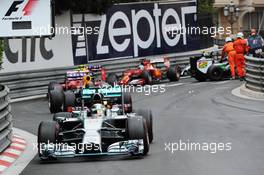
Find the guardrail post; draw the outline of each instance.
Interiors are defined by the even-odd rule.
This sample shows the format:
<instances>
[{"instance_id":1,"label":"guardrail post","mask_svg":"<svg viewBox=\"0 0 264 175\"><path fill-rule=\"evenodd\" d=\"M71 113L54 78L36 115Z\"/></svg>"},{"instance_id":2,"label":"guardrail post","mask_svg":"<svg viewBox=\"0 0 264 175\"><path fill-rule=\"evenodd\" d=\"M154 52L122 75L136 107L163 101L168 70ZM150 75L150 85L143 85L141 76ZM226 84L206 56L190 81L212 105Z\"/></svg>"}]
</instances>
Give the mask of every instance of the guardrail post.
<instances>
[{"instance_id":1,"label":"guardrail post","mask_svg":"<svg viewBox=\"0 0 264 175\"><path fill-rule=\"evenodd\" d=\"M0 152L4 151L11 143L12 137L12 121L11 108L10 103L9 90L6 86L0 85Z\"/></svg>"}]
</instances>

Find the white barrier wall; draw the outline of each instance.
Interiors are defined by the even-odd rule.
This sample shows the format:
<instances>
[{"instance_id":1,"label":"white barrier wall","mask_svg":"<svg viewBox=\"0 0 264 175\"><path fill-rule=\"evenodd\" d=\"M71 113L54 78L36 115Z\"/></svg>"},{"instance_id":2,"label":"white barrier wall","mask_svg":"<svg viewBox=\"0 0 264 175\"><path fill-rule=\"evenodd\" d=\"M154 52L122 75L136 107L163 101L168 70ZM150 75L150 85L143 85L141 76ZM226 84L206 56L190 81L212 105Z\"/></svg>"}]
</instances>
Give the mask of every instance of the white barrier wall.
<instances>
[{"instance_id":1,"label":"white barrier wall","mask_svg":"<svg viewBox=\"0 0 264 175\"><path fill-rule=\"evenodd\" d=\"M23 39L10 39L6 48L7 50L4 55L3 64L3 70L1 70L1 73L14 72L20 71L35 70L52 68L69 66L73 66L72 43L71 39L71 35L64 34L66 35L57 35L51 40L47 38L39 39L29 39L31 38ZM66 12L62 15L56 17L56 22L57 26L70 27L71 25L70 16L70 12Z\"/></svg>"},{"instance_id":2,"label":"white barrier wall","mask_svg":"<svg viewBox=\"0 0 264 175\"><path fill-rule=\"evenodd\" d=\"M201 20L197 18L197 7L196 0L182 0L184 1L166 2L145 2L139 3L114 5L103 16L88 14L73 14L66 12L56 17L56 36L51 40L47 38L36 39L34 38L6 40L6 48L2 73L37 70L53 68L66 67L88 63L92 61L101 61L117 59L136 58L142 58L162 55L167 54L185 53L212 47L213 41L209 34L204 35L192 33L180 32L174 32L174 30L186 31L181 26L190 27L199 27L201 21L210 26L210 18ZM44 26L42 30L48 30L48 26Z\"/></svg>"}]
</instances>

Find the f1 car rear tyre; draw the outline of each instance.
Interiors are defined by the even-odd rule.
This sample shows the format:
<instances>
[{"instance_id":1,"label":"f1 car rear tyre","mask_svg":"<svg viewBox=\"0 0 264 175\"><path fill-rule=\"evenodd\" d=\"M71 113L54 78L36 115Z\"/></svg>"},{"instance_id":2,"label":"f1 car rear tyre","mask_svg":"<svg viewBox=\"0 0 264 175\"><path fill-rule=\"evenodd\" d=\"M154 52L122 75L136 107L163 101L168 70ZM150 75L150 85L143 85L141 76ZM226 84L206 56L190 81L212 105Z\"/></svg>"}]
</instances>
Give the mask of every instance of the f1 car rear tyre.
<instances>
[{"instance_id":1,"label":"f1 car rear tyre","mask_svg":"<svg viewBox=\"0 0 264 175\"><path fill-rule=\"evenodd\" d=\"M130 93L126 92L123 93L124 99L124 103L127 107L127 108L125 112L127 113L131 113L133 109L132 102L132 98Z\"/></svg>"},{"instance_id":2,"label":"f1 car rear tyre","mask_svg":"<svg viewBox=\"0 0 264 175\"><path fill-rule=\"evenodd\" d=\"M116 74L115 73L111 73L107 76L106 81L107 83L112 86L117 85L118 81L118 78Z\"/></svg>"},{"instance_id":3,"label":"f1 car rear tyre","mask_svg":"<svg viewBox=\"0 0 264 175\"><path fill-rule=\"evenodd\" d=\"M40 157L42 156L41 153L40 149L41 149L43 144L47 144L49 143L53 144L57 143L58 139L59 129L59 124L57 122L53 121L44 121L46 122L41 122L38 129L38 152Z\"/></svg>"},{"instance_id":4,"label":"f1 car rear tyre","mask_svg":"<svg viewBox=\"0 0 264 175\"><path fill-rule=\"evenodd\" d=\"M143 71L141 77L145 80L145 84L151 85L152 83L152 78L151 74L147 71Z\"/></svg>"},{"instance_id":5,"label":"f1 car rear tyre","mask_svg":"<svg viewBox=\"0 0 264 175\"><path fill-rule=\"evenodd\" d=\"M53 113L61 112L62 110L64 99L63 91L62 90L54 89L56 90L52 90L49 95L48 97L49 105L50 112Z\"/></svg>"},{"instance_id":6,"label":"f1 car rear tyre","mask_svg":"<svg viewBox=\"0 0 264 175\"><path fill-rule=\"evenodd\" d=\"M223 71L220 67L212 65L213 66L209 67L208 71L208 75L210 79L210 80L214 81L218 81L222 79L223 77L224 72Z\"/></svg>"},{"instance_id":7,"label":"f1 car rear tyre","mask_svg":"<svg viewBox=\"0 0 264 175\"><path fill-rule=\"evenodd\" d=\"M170 67L167 72L167 78L171 81L179 81L180 77L180 71L178 71L178 66L174 66L176 67Z\"/></svg>"},{"instance_id":8,"label":"f1 car rear tyre","mask_svg":"<svg viewBox=\"0 0 264 175\"><path fill-rule=\"evenodd\" d=\"M200 82L205 82L207 80L207 76L202 74L198 74L198 73L193 77Z\"/></svg>"},{"instance_id":9,"label":"f1 car rear tyre","mask_svg":"<svg viewBox=\"0 0 264 175\"><path fill-rule=\"evenodd\" d=\"M75 94L71 91L67 91L65 92L64 93L64 100L63 111L66 112L69 106L70 107L75 107L76 98Z\"/></svg>"},{"instance_id":10,"label":"f1 car rear tyre","mask_svg":"<svg viewBox=\"0 0 264 175\"><path fill-rule=\"evenodd\" d=\"M147 128L148 128L149 142L152 143L153 141L153 122L152 111L147 109L138 109L134 111L137 115L141 116L146 120Z\"/></svg>"},{"instance_id":11,"label":"f1 car rear tyre","mask_svg":"<svg viewBox=\"0 0 264 175\"><path fill-rule=\"evenodd\" d=\"M62 112L54 114L53 119L53 121L60 123L61 122L68 118L71 118L72 116L72 114L68 112Z\"/></svg>"},{"instance_id":12,"label":"f1 car rear tyre","mask_svg":"<svg viewBox=\"0 0 264 175\"><path fill-rule=\"evenodd\" d=\"M49 93L53 90L58 89L59 90L63 90L63 87L58 83L54 81L53 81L49 83L48 88L48 93Z\"/></svg>"},{"instance_id":13,"label":"f1 car rear tyre","mask_svg":"<svg viewBox=\"0 0 264 175\"><path fill-rule=\"evenodd\" d=\"M130 140L143 139L144 149L143 155L147 155L147 154L149 151L149 139L147 126L146 121L143 117L139 116L135 117L128 118L128 127L127 125L128 133L128 137Z\"/></svg>"}]
</instances>

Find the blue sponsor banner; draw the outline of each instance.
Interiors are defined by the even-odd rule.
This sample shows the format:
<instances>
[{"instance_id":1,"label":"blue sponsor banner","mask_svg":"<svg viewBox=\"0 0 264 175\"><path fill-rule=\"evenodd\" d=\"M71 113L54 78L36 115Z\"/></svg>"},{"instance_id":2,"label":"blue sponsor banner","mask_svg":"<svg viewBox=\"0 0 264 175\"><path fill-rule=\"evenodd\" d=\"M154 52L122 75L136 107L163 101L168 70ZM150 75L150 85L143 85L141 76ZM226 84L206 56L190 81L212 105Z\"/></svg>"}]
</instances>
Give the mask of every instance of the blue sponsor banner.
<instances>
[{"instance_id":1,"label":"blue sponsor banner","mask_svg":"<svg viewBox=\"0 0 264 175\"><path fill-rule=\"evenodd\" d=\"M83 40L78 39L81 35L72 35L74 62L75 65L88 63L89 61L102 60L117 58L133 58L163 54L176 53L197 50L213 46L213 39L208 32L207 34L199 32L199 27L210 27L211 23L211 18L201 19L197 16L197 4L195 0L186 1L182 1L155 3L136 3L115 5L110 8L105 15L101 15L100 20L87 20L87 22L83 16L82 26L93 30L93 32L86 33ZM79 49L83 49L82 54L76 54ZM202 26L200 25L205 23L209 26Z\"/></svg>"}]
</instances>

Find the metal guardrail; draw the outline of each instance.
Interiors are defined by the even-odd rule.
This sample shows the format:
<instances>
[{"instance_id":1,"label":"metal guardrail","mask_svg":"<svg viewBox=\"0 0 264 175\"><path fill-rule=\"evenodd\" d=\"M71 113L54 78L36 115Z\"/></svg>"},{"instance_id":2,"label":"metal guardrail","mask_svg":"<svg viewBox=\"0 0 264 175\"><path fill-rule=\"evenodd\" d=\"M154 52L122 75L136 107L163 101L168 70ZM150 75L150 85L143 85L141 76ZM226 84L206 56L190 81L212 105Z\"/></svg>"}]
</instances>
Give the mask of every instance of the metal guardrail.
<instances>
[{"instance_id":1,"label":"metal guardrail","mask_svg":"<svg viewBox=\"0 0 264 175\"><path fill-rule=\"evenodd\" d=\"M245 55L246 61L246 88L247 88L254 91L260 92L264 92L264 58L257 58L246 56Z\"/></svg>"},{"instance_id":2,"label":"metal guardrail","mask_svg":"<svg viewBox=\"0 0 264 175\"><path fill-rule=\"evenodd\" d=\"M223 47L225 43L225 39L214 39L214 44L220 46L222 46Z\"/></svg>"},{"instance_id":3,"label":"metal guardrail","mask_svg":"<svg viewBox=\"0 0 264 175\"><path fill-rule=\"evenodd\" d=\"M67 68L45 69L47 70L29 71L24 72L6 73L0 74L0 83L4 84L10 88L10 95L12 99L25 97L32 96L43 95L47 93L47 88L48 84L52 81L63 82L65 75L66 71L75 68L73 67L65 67ZM107 74L113 72L119 74L119 75L126 70L130 68L136 68L139 64L139 59L125 59L121 60L117 60L101 62L94 62L90 64L93 65L100 64L107 70ZM194 54L182 57L177 57L171 58L171 64L174 65L177 63L183 67L183 65L187 65L189 62L189 56L194 56Z\"/></svg>"},{"instance_id":4,"label":"metal guardrail","mask_svg":"<svg viewBox=\"0 0 264 175\"><path fill-rule=\"evenodd\" d=\"M47 88L48 84L52 81L63 82L65 75L66 71L75 68L73 67L68 67L64 68L57 68L41 70L33 71L28 71L8 73L0 73L0 83L6 85L10 90L10 97L13 99L27 97L32 96L45 95L47 92ZM107 70L107 74L110 73L116 73L119 75L127 69L134 68L138 66L141 58L124 59L120 59L114 60L92 62L91 65L101 64ZM194 51L187 53L180 53L176 55L164 56L157 56L147 57L147 59L166 57L170 59L172 65L178 64L181 68L185 65L189 64L189 57L200 55L202 51ZM216 49L216 47L205 49L206 50L211 51Z\"/></svg>"},{"instance_id":5,"label":"metal guardrail","mask_svg":"<svg viewBox=\"0 0 264 175\"><path fill-rule=\"evenodd\" d=\"M9 93L9 89L5 86L0 85L0 152L4 151L11 143L12 135L12 119L10 102Z\"/></svg>"}]
</instances>

